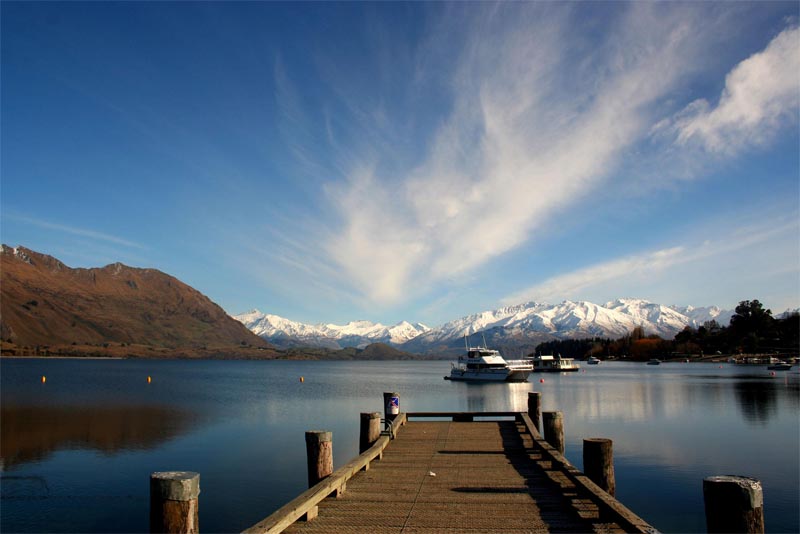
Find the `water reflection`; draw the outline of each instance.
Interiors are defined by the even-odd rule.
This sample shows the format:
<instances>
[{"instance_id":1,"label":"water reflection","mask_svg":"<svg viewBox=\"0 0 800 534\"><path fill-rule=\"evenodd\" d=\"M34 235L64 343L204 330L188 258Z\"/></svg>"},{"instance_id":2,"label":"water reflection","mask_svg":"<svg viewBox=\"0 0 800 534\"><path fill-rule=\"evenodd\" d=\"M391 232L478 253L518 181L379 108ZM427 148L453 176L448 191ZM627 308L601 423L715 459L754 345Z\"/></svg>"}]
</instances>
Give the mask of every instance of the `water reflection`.
<instances>
[{"instance_id":1,"label":"water reflection","mask_svg":"<svg viewBox=\"0 0 800 534\"><path fill-rule=\"evenodd\" d=\"M571 406L573 413L584 419L610 419L629 422L641 422L654 419L671 420L681 419L698 410L709 414L726 412L729 405L736 405L744 417L744 422L755 425L762 425L778 416L780 411L778 403L787 401L797 403L799 397L798 375L787 375L778 379L761 376L733 374L726 370L722 375L694 374L663 376L657 380L645 375L624 377L611 374L579 377L554 377L555 387L546 389L553 398L548 409L556 409L563 406Z\"/></svg>"},{"instance_id":2,"label":"water reflection","mask_svg":"<svg viewBox=\"0 0 800 534\"><path fill-rule=\"evenodd\" d=\"M745 419L750 423L761 425L765 425L769 419L776 416L777 412L777 395L775 389L776 384L771 382L753 381L741 381L734 384L734 389L739 407Z\"/></svg>"},{"instance_id":3,"label":"water reflection","mask_svg":"<svg viewBox=\"0 0 800 534\"><path fill-rule=\"evenodd\" d=\"M542 391L542 409L564 412L568 458L580 467L582 438L593 436L613 438L618 492L623 502L664 532L692 532L703 528L702 493L697 482L705 475L731 473L753 476L769 488L768 527L773 532L799 532L797 517L798 487L800 372L770 378L769 372L718 364L664 364L659 367L613 361L578 373L533 375L529 384L471 384L443 380L443 362L380 362L90 361L0 361L0 450L7 467L1 478L2 506L0 532L122 532L147 530L147 474L156 470L181 469L200 471L206 482L200 521L210 533L245 529L302 492L306 485L302 432L316 427L334 431L334 461L341 466L357 453L358 412L382 410L382 391L400 391L403 411L526 411L528 391ZM756 432L742 431L743 426L759 425ZM46 387L38 380L47 373ZM143 379L153 375L152 385Z\"/></svg>"},{"instance_id":4,"label":"water reflection","mask_svg":"<svg viewBox=\"0 0 800 534\"><path fill-rule=\"evenodd\" d=\"M511 411L520 412L527 411L527 393L532 390L531 384L527 383L464 383L459 385L465 390L468 411L476 412L499 411Z\"/></svg>"},{"instance_id":5,"label":"water reflection","mask_svg":"<svg viewBox=\"0 0 800 534\"><path fill-rule=\"evenodd\" d=\"M192 424L192 419L187 412L177 409L154 406L121 405L117 406L8 406L4 404L0 412L0 450L4 469L25 463L44 459L54 452L63 449L94 449L110 455L123 450L154 448L171 439L188 431Z\"/></svg>"}]
</instances>

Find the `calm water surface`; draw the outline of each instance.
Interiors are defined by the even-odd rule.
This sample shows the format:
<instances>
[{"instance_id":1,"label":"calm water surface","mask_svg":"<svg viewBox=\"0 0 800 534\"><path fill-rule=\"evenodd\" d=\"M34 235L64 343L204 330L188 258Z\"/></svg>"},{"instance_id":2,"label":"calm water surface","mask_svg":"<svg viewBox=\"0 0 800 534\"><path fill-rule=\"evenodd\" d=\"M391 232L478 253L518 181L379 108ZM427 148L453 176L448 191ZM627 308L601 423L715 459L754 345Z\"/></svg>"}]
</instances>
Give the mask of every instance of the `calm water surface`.
<instances>
[{"instance_id":1,"label":"calm water surface","mask_svg":"<svg viewBox=\"0 0 800 534\"><path fill-rule=\"evenodd\" d=\"M382 411L382 392L398 391L403 411L526 410L529 390L542 391L543 409L563 411L567 442L566 455L580 469L583 437L613 438L618 498L662 532L704 532L702 477L719 473L758 477L764 486L766 528L768 532L799 532L800 376L796 370L771 374L765 368L712 364L661 364L606 363L583 367L584 373L533 375L530 384L467 384L442 380L449 369L448 362L296 362L92 360L0 360L0 453L1 497L0 529L4 532L147 532L149 476L152 471L185 470L201 472L200 523L202 532L233 532L255 523L306 489L304 430L333 430L335 466L341 466L358 453L359 412Z\"/></svg>"}]
</instances>

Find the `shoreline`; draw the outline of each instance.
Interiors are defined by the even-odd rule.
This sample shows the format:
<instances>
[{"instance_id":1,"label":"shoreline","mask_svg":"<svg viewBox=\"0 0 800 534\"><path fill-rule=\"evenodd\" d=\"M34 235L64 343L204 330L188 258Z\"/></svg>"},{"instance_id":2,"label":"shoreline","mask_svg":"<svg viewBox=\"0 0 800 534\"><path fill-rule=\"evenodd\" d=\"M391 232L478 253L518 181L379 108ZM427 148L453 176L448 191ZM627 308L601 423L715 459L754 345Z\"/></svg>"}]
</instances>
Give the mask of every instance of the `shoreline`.
<instances>
[{"instance_id":1,"label":"shoreline","mask_svg":"<svg viewBox=\"0 0 800 534\"><path fill-rule=\"evenodd\" d=\"M31 355L30 356L24 355L0 355L0 360L5 359L68 359L91 360L114 360L133 359L129 357L115 356L73 356L61 355L53 356Z\"/></svg>"}]
</instances>

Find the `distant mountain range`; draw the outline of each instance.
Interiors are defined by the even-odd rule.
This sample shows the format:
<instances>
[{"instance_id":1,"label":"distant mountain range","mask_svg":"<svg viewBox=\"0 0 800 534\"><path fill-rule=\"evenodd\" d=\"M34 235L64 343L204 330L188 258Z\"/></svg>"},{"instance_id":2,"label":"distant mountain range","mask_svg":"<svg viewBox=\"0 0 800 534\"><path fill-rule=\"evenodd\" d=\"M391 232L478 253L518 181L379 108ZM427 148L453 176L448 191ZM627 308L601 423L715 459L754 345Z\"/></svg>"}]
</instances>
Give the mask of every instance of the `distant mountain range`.
<instances>
[{"instance_id":1,"label":"distant mountain range","mask_svg":"<svg viewBox=\"0 0 800 534\"><path fill-rule=\"evenodd\" d=\"M257 335L272 342L276 347L288 348L302 346L322 347L336 350L348 347L363 348L372 343L381 343L399 346L429 330L427 326L420 323L414 324L404 321L390 327L364 320L350 322L344 325L322 324L310 325L289 320L276 315L265 314L255 309L234 317Z\"/></svg>"},{"instance_id":2,"label":"distant mountain range","mask_svg":"<svg viewBox=\"0 0 800 534\"><path fill-rule=\"evenodd\" d=\"M410 353L456 352L464 347L464 337L480 334L488 344L512 354L519 352L530 352L538 343L549 340L594 337L619 338L641 325L647 334L656 334L665 338L670 338L687 326L697 327L710 320L715 320L723 326L727 325L733 312L714 307L688 307L666 306L639 299L620 299L601 305L583 301L576 302L566 301L555 305L532 302L474 314L451 321L432 329L422 324L404 321L390 327L368 321L355 321L342 326L330 324L308 325L254 310L234 317L256 334L278 347L312 346L336 349L347 347L364 347L372 343L384 343ZM484 340L480 338L470 340L473 344Z\"/></svg>"}]
</instances>

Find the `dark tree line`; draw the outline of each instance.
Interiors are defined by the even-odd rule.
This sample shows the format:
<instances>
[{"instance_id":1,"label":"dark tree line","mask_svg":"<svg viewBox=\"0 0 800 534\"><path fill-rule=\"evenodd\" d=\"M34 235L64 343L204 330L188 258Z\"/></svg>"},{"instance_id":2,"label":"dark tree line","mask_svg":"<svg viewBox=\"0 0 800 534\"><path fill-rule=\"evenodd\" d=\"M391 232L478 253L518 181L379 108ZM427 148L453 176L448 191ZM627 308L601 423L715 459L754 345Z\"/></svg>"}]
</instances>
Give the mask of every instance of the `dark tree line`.
<instances>
[{"instance_id":1,"label":"dark tree line","mask_svg":"<svg viewBox=\"0 0 800 534\"><path fill-rule=\"evenodd\" d=\"M563 356L582 359L594 356L602 359L611 356L625 357L638 360L677 355L749 354L762 353L797 353L800 349L800 315L796 312L779 319L772 316L771 310L767 309L757 300L739 302L728 326L719 325L715 320L708 321L698 328L688 326L671 340L666 340L654 335L646 336L642 327L635 328L631 333L616 340L598 338L550 341L536 346L536 352L540 354L558 353Z\"/></svg>"}]
</instances>

